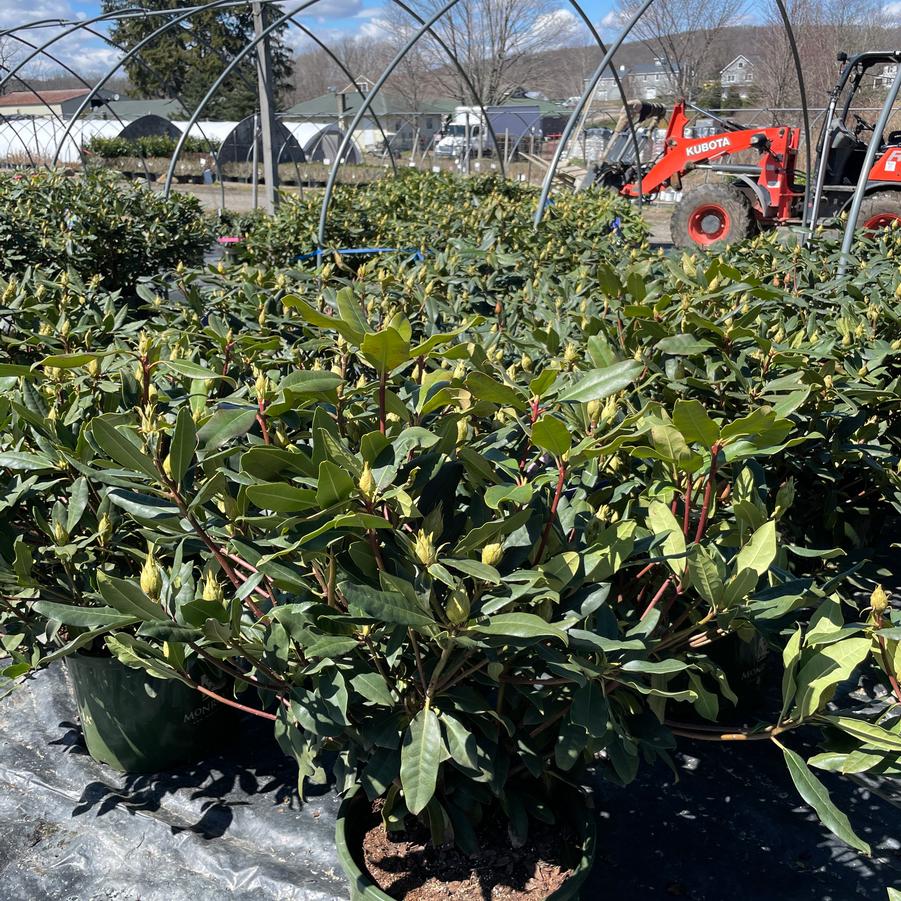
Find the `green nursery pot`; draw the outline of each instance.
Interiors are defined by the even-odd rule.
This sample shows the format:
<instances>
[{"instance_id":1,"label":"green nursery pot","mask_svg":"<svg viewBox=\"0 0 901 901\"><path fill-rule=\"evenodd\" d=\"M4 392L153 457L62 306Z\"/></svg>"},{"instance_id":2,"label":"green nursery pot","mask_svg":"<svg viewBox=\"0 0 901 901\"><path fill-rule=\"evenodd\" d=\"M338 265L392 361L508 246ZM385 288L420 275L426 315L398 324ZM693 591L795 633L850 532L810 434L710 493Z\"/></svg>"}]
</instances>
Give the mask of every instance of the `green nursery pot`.
<instances>
[{"instance_id":1,"label":"green nursery pot","mask_svg":"<svg viewBox=\"0 0 901 901\"><path fill-rule=\"evenodd\" d=\"M363 869L362 839L367 829L371 826L370 811L365 792L356 788L346 796L340 807L336 824L336 843L340 865L350 885L351 901L399 901L380 889ZM580 858L571 875L562 886L548 897L545 901L578 901L581 889L591 870L596 852L596 825L592 810L580 792L571 804L561 807L571 819L580 839Z\"/></svg>"},{"instance_id":2,"label":"green nursery pot","mask_svg":"<svg viewBox=\"0 0 901 901\"><path fill-rule=\"evenodd\" d=\"M200 759L222 738L226 724L233 719L232 711L179 681L152 678L146 671L129 667L110 657L75 654L65 658L88 751L93 759L125 773L147 773L158 772Z\"/></svg>"}]
</instances>

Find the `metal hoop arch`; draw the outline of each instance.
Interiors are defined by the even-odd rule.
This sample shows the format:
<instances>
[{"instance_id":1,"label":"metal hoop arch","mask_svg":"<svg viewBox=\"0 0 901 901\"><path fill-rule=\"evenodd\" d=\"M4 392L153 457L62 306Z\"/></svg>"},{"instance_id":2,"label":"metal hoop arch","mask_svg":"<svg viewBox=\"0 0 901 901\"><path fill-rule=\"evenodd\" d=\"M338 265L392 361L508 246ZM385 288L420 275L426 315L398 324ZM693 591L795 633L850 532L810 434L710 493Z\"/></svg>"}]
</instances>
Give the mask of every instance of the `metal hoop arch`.
<instances>
[{"instance_id":1,"label":"metal hoop arch","mask_svg":"<svg viewBox=\"0 0 901 901\"><path fill-rule=\"evenodd\" d=\"M370 92L364 96L360 109L355 116L342 141L327 182L324 207L330 195L329 184L333 185L337 171L335 163L339 166L346 153L355 130L390 74L425 31L430 31L432 26L445 11L459 1L453 0L449 4L431 19L398 53L394 59L387 74L383 73ZM209 101L235 66L276 28L288 21L292 21L299 12L316 4L319 0L307 0L268 25L241 50L223 71L200 102L187 126L189 131ZM174 168L184 142L184 135L175 148L163 192L168 195ZM475 95L474 87L455 55L450 54L452 60ZM483 105L477 102L487 122L488 118ZM497 149L497 141L489 122L488 125ZM401 5L400 0L391 0Z\"/></svg>"}]
</instances>

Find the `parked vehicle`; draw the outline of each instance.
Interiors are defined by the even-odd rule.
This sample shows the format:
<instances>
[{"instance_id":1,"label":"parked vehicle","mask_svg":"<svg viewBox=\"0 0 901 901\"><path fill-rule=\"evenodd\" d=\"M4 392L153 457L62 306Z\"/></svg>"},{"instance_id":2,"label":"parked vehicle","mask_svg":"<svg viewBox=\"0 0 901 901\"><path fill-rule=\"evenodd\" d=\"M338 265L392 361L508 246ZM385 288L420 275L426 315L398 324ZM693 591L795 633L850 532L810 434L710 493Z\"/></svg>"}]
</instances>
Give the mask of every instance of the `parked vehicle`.
<instances>
[{"instance_id":1,"label":"parked vehicle","mask_svg":"<svg viewBox=\"0 0 901 901\"><path fill-rule=\"evenodd\" d=\"M479 107L458 106L452 119L444 126L443 135L436 145L436 154L440 157L459 158L471 154L478 154L480 149L483 155L489 153L491 143L484 134L484 118Z\"/></svg>"}]
</instances>

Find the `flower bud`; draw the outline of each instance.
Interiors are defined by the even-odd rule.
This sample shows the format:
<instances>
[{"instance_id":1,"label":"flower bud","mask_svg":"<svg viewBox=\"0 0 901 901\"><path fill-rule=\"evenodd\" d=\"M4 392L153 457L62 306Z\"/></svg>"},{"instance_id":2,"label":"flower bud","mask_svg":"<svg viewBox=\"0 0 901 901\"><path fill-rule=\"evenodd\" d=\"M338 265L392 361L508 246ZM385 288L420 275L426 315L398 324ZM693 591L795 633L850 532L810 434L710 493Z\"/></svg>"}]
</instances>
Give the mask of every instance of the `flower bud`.
<instances>
[{"instance_id":1,"label":"flower bud","mask_svg":"<svg viewBox=\"0 0 901 901\"><path fill-rule=\"evenodd\" d=\"M481 551L481 562L485 565L495 567L502 561L504 550L502 543L492 543L484 546Z\"/></svg>"},{"instance_id":2,"label":"flower bud","mask_svg":"<svg viewBox=\"0 0 901 901\"><path fill-rule=\"evenodd\" d=\"M445 609L445 613L448 619L452 624L457 625L464 623L468 620L470 611L470 600L465 588L459 587L452 590L449 596Z\"/></svg>"},{"instance_id":3,"label":"flower bud","mask_svg":"<svg viewBox=\"0 0 901 901\"><path fill-rule=\"evenodd\" d=\"M423 530L419 530L414 543L414 552L419 562L425 567L437 562L437 550L432 539L432 535L427 533Z\"/></svg>"},{"instance_id":4,"label":"flower bud","mask_svg":"<svg viewBox=\"0 0 901 901\"><path fill-rule=\"evenodd\" d=\"M531 372L533 365L533 361L531 357L527 354L522 354L520 361L520 366L524 372Z\"/></svg>"},{"instance_id":5,"label":"flower bud","mask_svg":"<svg viewBox=\"0 0 901 901\"><path fill-rule=\"evenodd\" d=\"M53 536L55 543L59 546L66 544L69 537L69 533L61 521L57 520L53 522L52 529Z\"/></svg>"},{"instance_id":6,"label":"flower bud","mask_svg":"<svg viewBox=\"0 0 901 901\"><path fill-rule=\"evenodd\" d=\"M565 364L570 365L574 363L578 358L579 355L577 347L572 343L567 343L567 344L564 350L563 359Z\"/></svg>"},{"instance_id":7,"label":"flower bud","mask_svg":"<svg viewBox=\"0 0 901 901\"><path fill-rule=\"evenodd\" d=\"M101 546L106 546L113 534L113 528L111 520L107 513L103 513L100 518L98 524L98 538Z\"/></svg>"},{"instance_id":8,"label":"flower bud","mask_svg":"<svg viewBox=\"0 0 901 901\"><path fill-rule=\"evenodd\" d=\"M140 582L140 586L143 592L149 597L154 600L158 600L162 587L162 579L153 550L153 545L149 545L147 554L141 571Z\"/></svg>"},{"instance_id":9,"label":"flower bud","mask_svg":"<svg viewBox=\"0 0 901 901\"><path fill-rule=\"evenodd\" d=\"M202 591L202 599L206 601L222 603L224 600L224 592L219 582L212 571L208 570L206 574Z\"/></svg>"},{"instance_id":10,"label":"flower bud","mask_svg":"<svg viewBox=\"0 0 901 901\"><path fill-rule=\"evenodd\" d=\"M874 615L881 616L889 606L889 599L887 594L881 585L878 585L871 595L870 600L870 605Z\"/></svg>"},{"instance_id":11,"label":"flower bud","mask_svg":"<svg viewBox=\"0 0 901 901\"><path fill-rule=\"evenodd\" d=\"M100 375L101 367L101 363L98 358L94 358L88 362L87 367L88 372L90 376L95 378Z\"/></svg>"},{"instance_id":12,"label":"flower bud","mask_svg":"<svg viewBox=\"0 0 901 901\"><path fill-rule=\"evenodd\" d=\"M365 498L371 500L375 497L376 486L370 465L364 462L362 473L358 481L358 487Z\"/></svg>"}]
</instances>

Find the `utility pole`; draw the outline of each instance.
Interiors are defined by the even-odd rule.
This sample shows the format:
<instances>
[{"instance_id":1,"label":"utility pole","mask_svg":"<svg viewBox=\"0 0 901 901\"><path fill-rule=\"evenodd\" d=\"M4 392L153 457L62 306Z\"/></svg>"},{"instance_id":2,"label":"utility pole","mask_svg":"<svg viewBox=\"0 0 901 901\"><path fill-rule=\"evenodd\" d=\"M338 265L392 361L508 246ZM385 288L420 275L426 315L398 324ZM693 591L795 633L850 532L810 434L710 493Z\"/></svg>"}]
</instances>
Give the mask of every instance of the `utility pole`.
<instances>
[{"instance_id":1,"label":"utility pole","mask_svg":"<svg viewBox=\"0 0 901 901\"><path fill-rule=\"evenodd\" d=\"M266 36L256 44L257 60L257 75L260 127L265 185L265 209L271 214L275 212L278 205L278 172L275 149L273 140L275 131L270 34ZM255 35L258 39L263 33L268 23L269 18L262 2L252 2ZM254 147L258 137L254 133Z\"/></svg>"}]
</instances>

